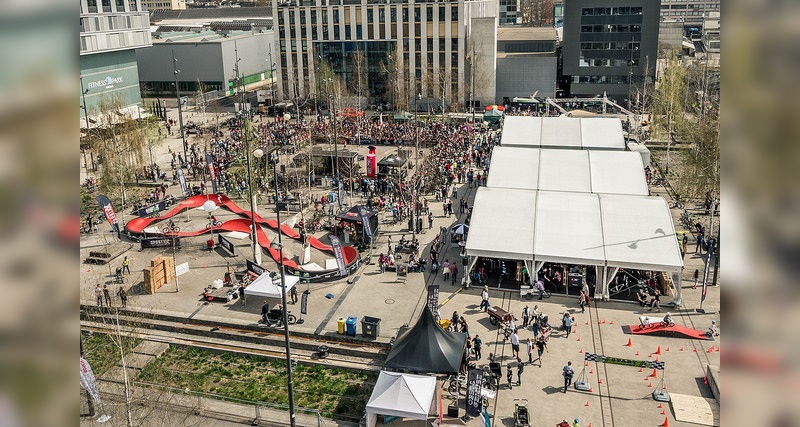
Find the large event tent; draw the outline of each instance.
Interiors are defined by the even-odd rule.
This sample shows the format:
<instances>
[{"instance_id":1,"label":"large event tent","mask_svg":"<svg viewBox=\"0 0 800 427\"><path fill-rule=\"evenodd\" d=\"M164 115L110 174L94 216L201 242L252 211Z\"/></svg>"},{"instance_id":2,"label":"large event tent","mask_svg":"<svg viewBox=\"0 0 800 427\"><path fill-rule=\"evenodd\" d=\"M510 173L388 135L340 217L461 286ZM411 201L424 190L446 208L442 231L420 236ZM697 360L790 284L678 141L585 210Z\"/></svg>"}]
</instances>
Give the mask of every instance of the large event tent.
<instances>
[{"instance_id":1,"label":"large event tent","mask_svg":"<svg viewBox=\"0 0 800 427\"><path fill-rule=\"evenodd\" d=\"M669 208L665 200L659 197L542 191L502 188L483 187L478 189L475 199L470 231L466 245L466 254L470 259L470 270L479 257L523 260L535 278L545 262L592 265L597 266L598 278L595 296L606 299L610 297L608 286L619 267L669 272L675 289L675 303L681 306L680 274L683 268L683 262Z\"/></svg>"},{"instance_id":2,"label":"large event tent","mask_svg":"<svg viewBox=\"0 0 800 427\"><path fill-rule=\"evenodd\" d=\"M607 194L649 195L640 155L635 152L580 150L544 149L509 147L494 147L486 186L495 187L535 190L560 191Z\"/></svg>"},{"instance_id":3,"label":"large event tent","mask_svg":"<svg viewBox=\"0 0 800 427\"><path fill-rule=\"evenodd\" d=\"M280 276L274 279L270 277L270 272L264 272L255 280L245 288L245 296L251 296L277 299L282 298ZM297 284L300 280L300 278L292 275L285 275L285 288L287 292Z\"/></svg>"},{"instance_id":4,"label":"large event tent","mask_svg":"<svg viewBox=\"0 0 800 427\"><path fill-rule=\"evenodd\" d=\"M500 145L506 147L545 148L608 150L625 151L625 144L621 120L614 118L588 118L508 116L504 120L503 131Z\"/></svg>"},{"instance_id":5,"label":"large event tent","mask_svg":"<svg viewBox=\"0 0 800 427\"><path fill-rule=\"evenodd\" d=\"M432 376L425 376L393 372L381 371L366 407L367 419L367 426L372 427L377 424L377 414L426 420L432 406L436 387L436 378Z\"/></svg>"}]
</instances>

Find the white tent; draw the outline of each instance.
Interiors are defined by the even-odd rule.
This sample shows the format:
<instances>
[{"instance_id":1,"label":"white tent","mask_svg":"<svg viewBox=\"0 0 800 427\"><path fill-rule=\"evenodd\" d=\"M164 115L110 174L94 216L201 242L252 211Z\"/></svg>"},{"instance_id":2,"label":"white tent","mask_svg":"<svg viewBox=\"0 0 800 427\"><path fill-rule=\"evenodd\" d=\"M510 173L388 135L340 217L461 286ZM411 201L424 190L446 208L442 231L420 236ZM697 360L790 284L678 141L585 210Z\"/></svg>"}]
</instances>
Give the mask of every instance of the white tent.
<instances>
[{"instance_id":1,"label":"white tent","mask_svg":"<svg viewBox=\"0 0 800 427\"><path fill-rule=\"evenodd\" d=\"M545 262L592 265L597 266L598 277L595 295L600 298L609 298L608 285L619 268L626 268L670 272L675 290L675 303L681 305L680 273L684 267L669 207L662 197L619 195L604 195L569 192L555 192L483 187L478 189L475 199L470 231L465 250L470 259L470 269L478 257L484 257L524 261L534 277Z\"/></svg>"},{"instance_id":2,"label":"white tent","mask_svg":"<svg viewBox=\"0 0 800 427\"><path fill-rule=\"evenodd\" d=\"M366 407L367 417L367 427L376 426L378 414L426 420L433 401L436 388L436 377L381 371Z\"/></svg>"},{"instance_id":3,"label":"white tent","mask_svg":"<svg viewBox=\"0 0 800 427\"><path fill-rule=\"evenodd\" d=\"M491 187L533 190L564 191L587 193L610 194L648 195L644 171L639 155L633 152L526 148L512 147L494 147L491 159L491 166L486 184Z\"/></svg>"},{"instance_id":4,"label":"white tent","mask_svg":"<svg viewBox=\"0 0 800 427\"><path fill-rule=\"evenodd\" d=\"M511 147L580 149L625 151L625 146L624 136L620 119L614 118L605 118L537 117L515 116L509 116L505 118L500 146Z\"/></svg>"},{"instance_id":5,"label":"white tent","mask_svg":"<svg viewBox=\"0 0 800 427\"><path fill-rule=\"evenodd\" d=\"M245 296L249 296L269 298L282 298L280 277L273 281L268 272L264 272L254 281L245 288ZM300 278L295 276L287 275L285 278L285 284L287 292L295 286L299 282Z\"/></svg>"}]
</instances>

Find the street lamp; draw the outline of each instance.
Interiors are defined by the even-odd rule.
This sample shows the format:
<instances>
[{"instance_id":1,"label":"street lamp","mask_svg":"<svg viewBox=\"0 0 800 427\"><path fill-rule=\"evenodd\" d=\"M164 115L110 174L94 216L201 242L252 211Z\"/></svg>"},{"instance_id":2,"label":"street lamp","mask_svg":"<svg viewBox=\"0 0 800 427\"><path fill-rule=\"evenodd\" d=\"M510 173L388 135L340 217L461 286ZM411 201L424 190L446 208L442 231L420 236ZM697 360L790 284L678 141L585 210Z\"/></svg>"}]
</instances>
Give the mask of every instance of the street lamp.
<instances>
[{"instance_id":1,"label":"street lamp","mask_svg":"<svg viewBox=\"0 0 800 427\"><path fill-rule=\"evenodd\" d=\"M261 265L261 250L259 247L257 240L257 226L256 222L257 204L256 195L253 189L253 181L250 156L248 154L247 159L247 167L249 183L249 187L251 200L251 237L254 262L259 265ZM252 155L258 159L263 158L264 152L260 148L253 151Z\"/></svg>"},{"instance_id":2,"label":"street lamp","mask_svg":"<svg viewBox=\"0 0 800 427\"><path fill-rule=\"evenodd\" d=\"M183 122L182 117L182 108L179 88L178 75L181 71L177 69L177 60L175 57L174 50L172 51L173 63L173 70L175 82L176 94L178 105L179 120L180 132L183 148L184 158L184 162L188 162L187 153L187 145L185 137Z\"/></svg>"},{"instance_id":3,"label":"street lamp","mask_svg":"<svg viewBox=\"0 0 800 427\"><path fill-rule=\"evenodd\" d=\"M277 205L278 184L277 175L277 165L278 161L277 154L275 150L274 164L274 183L276 194L276 209L277 215L276 219L278 226L278 243L270 246L279 251L280 279L281 288L282 314L282 319L284 330L284 341L286 354L287 372L287 381L290 418L290 424L292 427L296 426L293 386L292 370L291 351L289 338L286 293L285 275L281 225L280 213L280 209Z\"/></svg>"}]
</instances>

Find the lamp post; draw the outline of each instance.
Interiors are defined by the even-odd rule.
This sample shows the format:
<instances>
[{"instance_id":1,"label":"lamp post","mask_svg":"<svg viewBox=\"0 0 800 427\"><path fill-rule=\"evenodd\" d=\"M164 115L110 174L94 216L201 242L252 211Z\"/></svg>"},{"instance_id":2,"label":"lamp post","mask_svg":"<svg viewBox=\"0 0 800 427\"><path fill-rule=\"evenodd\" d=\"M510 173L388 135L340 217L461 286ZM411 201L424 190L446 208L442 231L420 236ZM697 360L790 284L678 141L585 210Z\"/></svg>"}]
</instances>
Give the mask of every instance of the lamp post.
<instances>
[{"instance_id":1,"label":"lamp post","mask_svg":"<svg viewBox=\"0 0 800 427\"><path fill-rule=\"evenodd\" d=\"M282 236L280 214L280 208L276 209L277 215L276 219L278 226L278 241L276 246L279 251L280 279L281 284L282 320L284 331L284 342L286 354L287 372L288 401L290 416L290 426L295 427L296 425L293 386L291 355L288 326L288 319L286 297L286 291L284 261L282 242ZM277 167L278 159L276 150L273 164L274 168L274 183L276 194L276 207L277 205L277 190L278 186L277 173Z\"/></svg>"},{"instance_id":2,"label":"lamp post","mask_svg":"<svg viewBox=\"0 0 800 427\"><path fill-rule=\"evenodd\" d=\"M183 147L184 157L184 162L188 162L187 153L187 145L185 137L183 122L182 117L182 105L179 88L178 75L181 71L177 69L177 60L175 57L174 50L172 50L173 64L173 70L175 82L174 82L176 90L176 96L178 105L179 121L181 139Z\"/></svg>"}]
</instances>

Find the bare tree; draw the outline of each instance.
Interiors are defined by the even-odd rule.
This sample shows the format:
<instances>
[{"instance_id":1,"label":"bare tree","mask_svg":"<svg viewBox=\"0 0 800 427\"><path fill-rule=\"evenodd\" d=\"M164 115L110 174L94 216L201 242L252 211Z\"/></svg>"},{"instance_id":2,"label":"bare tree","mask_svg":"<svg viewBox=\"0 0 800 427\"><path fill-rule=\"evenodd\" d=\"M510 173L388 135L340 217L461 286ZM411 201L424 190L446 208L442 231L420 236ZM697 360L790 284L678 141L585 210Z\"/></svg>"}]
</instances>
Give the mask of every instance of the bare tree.
<instances>
[{"instance_id":1,"label":"bare tree","mask_svg":"<svg viewBox=\"0 0 800 427\"><path fill-rule=\"evenodd\" d=\"M382 73L388 76L388 89L391 93L390 97L393 109L398 110L401 103L406 97L405 83L404 74L400 68L396 52L393 51L388 53L386 58L380 63L380 68ZM407 100L403 103L407 105Z\"/></svg>"},{"instance_id":2,"label":"bare tree","mask_svg":"<svg viewBox=\"0 0 800 427\"><path fill-rule=\"evenodd\" d=\"M521 18L521 24L524 26L543 26L552 25L553 21L553 4L552 0L519 0L519 7Z\"/></svg>"}]
</instances>

